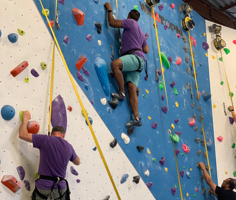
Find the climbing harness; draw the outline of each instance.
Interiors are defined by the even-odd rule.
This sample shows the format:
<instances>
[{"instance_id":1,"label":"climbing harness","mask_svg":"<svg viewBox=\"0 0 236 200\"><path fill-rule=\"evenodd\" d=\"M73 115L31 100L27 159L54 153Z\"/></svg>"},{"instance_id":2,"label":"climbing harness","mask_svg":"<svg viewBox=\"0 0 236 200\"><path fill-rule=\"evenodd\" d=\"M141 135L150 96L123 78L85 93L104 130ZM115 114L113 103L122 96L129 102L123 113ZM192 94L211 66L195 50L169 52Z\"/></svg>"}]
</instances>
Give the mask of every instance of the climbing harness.
<instances>
[{"instance_id":1,"label":"climbing harness","mask_svg":"<svg viewBox=\"0 0 236 200\"><path fill-rule=\"evenodd\" d=\"M32 195L32 200L36 200L36 193L40 198L44 199L48 199L51 198L51 194L54 189L55 185L59 186L58 187L58 192L60 197L54 200L61 200L64 196L65 195L65 200L70 200L70 193L69 186L67 180L61 177L52 177L48 176L40 175L38 179L37 180L41 179L46 180L53 181L53 185L52 185L50 194L49 195L45 195L41 194L37 188L35 186L35 188ZM59 183L60 182L62 181L65 181L67 186L67 188L65 192L64 193L64 194L61 194L61 191Z\"/></svg>"},{"instance_id":2,"label":"climbing harness","mask_svg":"<svg viewBox=\"0 0 236 200\"><path fill-rule=\"evenodd\" d=\"M113 44L111 42L111 59L113 62L114 58L114 53L113 48Z\"/></svg>"},{"instance_id":3,"label":"climbing harness","mask_svg":"<svg viewBox=\"0 0 236 200\"><path fill-rule=\"evenodd\" d=\"M76 95L85 117L90 130L100 155L104 165L109 177L114 189L118 199L121 200L120 196L116 187L109 169L104 156L93 129L91 125L90 121L86 112L83 104L79 94L76 88L76 86L74 82L73 78L70 72L64 57L54 32L49 22L49 20L47 16L45 16L53 37L56 44L59 52L63 61L65 67L69 77L74 90ZM41 0L39 0L39 1L41 5L43 11L44 9L44 7Z\"/></svg>"}]
</instances>

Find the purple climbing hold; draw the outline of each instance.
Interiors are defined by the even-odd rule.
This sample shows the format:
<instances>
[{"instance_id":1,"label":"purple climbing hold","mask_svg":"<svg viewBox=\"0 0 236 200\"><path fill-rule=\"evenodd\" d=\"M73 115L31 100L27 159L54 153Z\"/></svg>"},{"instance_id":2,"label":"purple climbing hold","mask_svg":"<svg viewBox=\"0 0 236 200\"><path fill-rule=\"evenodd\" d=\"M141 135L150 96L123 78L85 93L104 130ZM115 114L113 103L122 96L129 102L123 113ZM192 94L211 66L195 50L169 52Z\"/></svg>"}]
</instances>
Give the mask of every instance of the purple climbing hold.
<instances>
[{"instance_id":1,"label":"purple climbing hold","mask_svg":"<svg viewBox=\"0 0 236 200\"><path fill-rule=\"evenodd\" d=\"M149 33L146 33L145 35L146 41L149 37Z\"/></svg>"},{"instance_id":2,"label":"purple climbing hold","mask_svg":"<svg viewBox=\"0 0 236 200\"><path fill-rule=\"evenodd\" d=\"M77 78L81 81L84 82L85 80L79 71L77 71L76 74Z\"/></svg>"},{"instance_id":3,"label":"purple climbing hold","mask_svg":"<svg viewBox=\"0 0 236 200\"><path fill-rule=\"evenodd\" d=\"M150 187L154 184L152 182L148 182L150 183L147 183L147 187L150 188L152 188Z\"/></svg>"},{"instance_id":4,"label":"purple climbing hold","mask_svg":"<svg viewBox=\"0 0 236 200\"><path fill-rule=\"evenodd\" d=\"M159 76L162 75L162 70L159 70L158 73Z\"/></svg>"},{"instance_id":5,"label":"purple climbing hold","mask_svg":"<svg viewBox=\"0 0 236 200\"><path fill-rule=\"evenodd\" d=\"M80 179L76 179L76 182L79 183L82 181Z\"/></svg>"},{"instance_id":6,"label":"purple climbing hold","mask_svg":"<svg viewBox=\"0 0 236 200\"><path fill-rule=\"evenodd\" d=\"M153 23L154 29L155 27L155 23ZM158 27L158 24L156 22L156 27Z\"/></svg>"},{"instance_id":7,"label":"purple climbing hold","mask_svg":"<svg viewBox=\"0 0 236 200\"><path fill-rule=\"evenodd\" d=\"M234 119L231 117L229 117L230 124L232 125L234 123Z\"/></svg>"},{"instance_id":8,"label":"purple climbing hold","mask_svg":"<svg viewBox=\"0 0 236 200\"><path fill-rule=\"evenodd\" d=\"M89 35L86 36L86 38L90 43L92 38L91 34L90 33Z\"/></svg>"},{"instance_id":9,"label":"purple climbing hold","mask_svg":"<svg viewBox=\"0 0 236 200\"><path fill-rule=\"evenodd\" d=\"M182 132L175 132L180 138L181 133Z\"/></svg>"},{"instance_id":10,"label":"purple climbing hold","mask_svg":"<svg viewBox=\"0 0 236 200\"><path fill-rule=\"evenodd\" d=\"M95 101L91 100L92 105L95 103L93 102Z\"/></svg>"},{"instance_id":11,"label":"purple climbing hold","mask_svg":"<svg viewBox=\"0 0 236 200\"><path fill-rule=\"evenodd\" d=\"M34 69L31 69L31 73L34 77L38 77L39 76L38 72Z\"/></svg>"},{"instance_id":12,"label":"purple climbing hold","mask_svg":"<svg viewBox=\"0 0 236 200\"><path fill-rule=\"evenodd\" d=\"M70 169L71 173L76 176L78 176L78 172L75 170L73 166L71 166Z\"/></svg>"},{"instance_id":13,"label":"purple climbing hold","mask_svg":"<svg viewBox=\"0 0 236 200\"><path fill-rule=\"evenodd\" d=\"M69 37L66 35L63 40L64 43L68 44L69 42Z\"/></svg>"},{"instance_id":14,"label":"purple climbing hold","mask_svg":"<svg viewBox=\"0 0 236 200\"><path fill-rule=\"evenodd\" d=\"M167 58L170 64L172 63L172 58L170 56Z\"/></svg>"},{"instance_id":15,"label":"purple climbing hold","mask_svg":"<svg viewBox=\"0 0 236 200\"><path fill-rule=\"evenodd\" d=\"M162 111L166 114L168 110L168 108L166 107L162 107Z\"/></svg>"},{"instance_id":16,"label":"purple climbing hold","mask_svg":"<svg viewBox=\"0 0 236 200\"><path fill-rule=\"evenodd\" d=\"M184 177L184 171L180 171L181 178L182 177Z\"/></svg>"},{"instance_id":17,"label":"purple climbing hold","mask_svg":"<svg viewBox=\"0 0 236 200\"><path fill-rule=\"evenodd\" d=\"M24 180L24 182L26 190L30 191L30 184L28 180Z\"/></svg>"},{"instance_id":18,"label":"purple climbing hold","mask_svg":"<svg viewBox=\"0 0 236 200\"><path fill-rule=\"evenodd\" d=\"M179 119L176 119L174 120L176 124L177 123L179 122Z\"/></svg>"},{"instance_id":19,"label":"purple climbing hold","mask_svg":"<svg viewBox=\"0 0 236 200\"><path fill-rule=\"evenodd\" d=\"M19 176L21 180L23 180L25 176L25 171L23 167L21 166L19 166L16 168Z\"/></svg>"},{"instance_id":20,"label":"purple climbing hold","mask_svg":"<svg viewBox=\"0 0 236 200\"><path fill-rule=\"evenodd\" d=\"M151 125L153 129L156 129L158 125L157 122L155 122Z\"/></svg>"},{"instance_id":21,"label":"purple climbing hold","mask_svg":"<svg viewBox=\"0 0 236 200\"><path fill-rule=\"evenodd\" d=\"M165 158L163 156L159 162L162 166L165 164Z\"/></svg>"},{"instance_id":22,"label":"purple climbing hold","mask_svg":"<svg viewBox=\"0 0 236 200\"><path fill-rule=\"evenodd\" d=\"M83 73L87 76L91 75L90 74L83 66L82 69Z\"/></svg>"},{"instance_id":23,"label":"purple climbing hold","mask_svg":"<svg viewBox=\"0 0 236 200\"><path fill-rule=\"evenodd\" d=\"M175 81L174 81L169 85L173 88L175 85Z\"/></svg>"},{"instance_id":24,"label":"purple climbing hold","mask_svg":"<svg viewBox=\"0 0 236 200\"><path fill-rule=\"evenodd\" d=\"M202 43L203 49L207 51L209 48L209 44L205 42Z\"/></svg>"},{"instance_id":25,"label":"purple climbing hold","mask_svg":"<svg viewBox=\"0 0 236 200\"><path fill-rule=\"evenodd\" d=\"M161 99L164 101L165 97L165 95L162 95Z\"/></svg>"},{"instance_id":26,"label":"purple climbing hold","mask_svg":"<svg viewBox=\"0 0 236 200\"><path fill-rule=\"evenodd\" d=\"M168 25L164 25L164 26L165 31L168 27Z\"/></svg>"},{"instance_id":27,"label":"purple climbing hold","mask_svg":"<svg viewBox=\"0 0 236 200\"><path fill-rule=\"evenodd\" d=\"M158 6L159 10L162 11L164 7L164 6L165 5L161 4L159 5Z\"/></svg>"},{"instance_id":28,"label":"purple climbing hold","mask_svg":"<svg viewBox=\"0 0 236 200\"><path fill-rule=\"evenodd\" d=\"M179 151L181 150L177 149L175 151L176 156L181 152Z\"/></svg>"},{"instance_id":29,"label":"purple climbing hold","mask_svg":"<svg viewBox=\"0 0 236 200\"><path fill-rule=\"evenodd\" d=\"M148 76L145 76L145 81L148 81Z\"/></svg>"},{"instance_id":30,"label":"purple climbing hold","mask_svg":"<svg viewBox=\"0 0 236 200\"><path fill-rule=\"evenodd\" d=\"M59 0L57 1L63 5L65 5L65 0Z\"/></svg>"},{"instance_id":31,"label":"purple climbing hold","mask_svg":"<svg viewBox=\"0 0 236 200\"><path fill-rule=\"evenodd\" d=\"M171 188L172 195L175 195L176 191L176 190L175 186L174 188Z\"/></svg>"}]
</instances>

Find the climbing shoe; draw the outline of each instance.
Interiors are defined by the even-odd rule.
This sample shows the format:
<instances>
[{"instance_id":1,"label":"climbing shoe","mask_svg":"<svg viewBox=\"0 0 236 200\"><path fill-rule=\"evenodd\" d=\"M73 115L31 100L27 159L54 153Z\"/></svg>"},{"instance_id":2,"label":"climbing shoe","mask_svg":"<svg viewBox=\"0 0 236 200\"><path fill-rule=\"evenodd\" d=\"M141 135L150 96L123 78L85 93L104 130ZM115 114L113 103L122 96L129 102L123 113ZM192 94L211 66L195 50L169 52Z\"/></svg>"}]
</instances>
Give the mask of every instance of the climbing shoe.
<instances>
[{"instance_id":1,"label":"climbing shoe","mask_svg":"<svg viewBox=\"0 0 236 200\"><path fill-rule=\"evenodd\" d=\"M138 127L142 126L141 119L141 117L138 121L138 119L133 119L125 125L128 127L131 126L140 126Z\"/></svg>"},{"instance_id":2,"label":"climbing shoe","mask_svg":"<svg viewBox=\"0 0 236 200\"><path fill-rule=\"evenodd\" d=\"M120 92L117 93L112 93L111 96L121 101L124 101L126 98L127 97Z\"/></svg>"}]
</instances>

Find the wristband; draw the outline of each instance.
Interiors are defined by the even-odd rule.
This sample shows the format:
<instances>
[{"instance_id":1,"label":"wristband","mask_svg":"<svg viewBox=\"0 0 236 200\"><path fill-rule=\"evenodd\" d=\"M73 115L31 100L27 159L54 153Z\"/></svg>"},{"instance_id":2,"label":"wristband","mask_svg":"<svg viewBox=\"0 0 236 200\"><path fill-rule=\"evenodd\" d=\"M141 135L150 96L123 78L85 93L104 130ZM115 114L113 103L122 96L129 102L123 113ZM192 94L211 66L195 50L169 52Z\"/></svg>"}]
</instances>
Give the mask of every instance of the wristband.
<instances>
[{"instance_id":1,"label":"wristband","mask_svg":"<svg viewBox=\"0 0 236 200\"><path fill-rule=\"evenodd\" d=\"M108 10L108 14L110 12L112 12L112 10Z\"/></svg>"}]
</instances>

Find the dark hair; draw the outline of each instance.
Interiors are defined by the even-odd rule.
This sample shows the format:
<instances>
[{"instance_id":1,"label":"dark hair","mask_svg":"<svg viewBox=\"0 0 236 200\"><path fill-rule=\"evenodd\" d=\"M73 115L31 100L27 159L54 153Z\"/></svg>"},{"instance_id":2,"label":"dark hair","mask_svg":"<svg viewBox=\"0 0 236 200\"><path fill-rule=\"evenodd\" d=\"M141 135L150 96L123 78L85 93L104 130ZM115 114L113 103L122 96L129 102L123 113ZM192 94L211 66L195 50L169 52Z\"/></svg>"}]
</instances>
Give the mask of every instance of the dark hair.
<instances>
[{"instance_id":1,"label":"dark hair","mask_svg":"<svg viewBox=\"0 0 236 200\"><path fill-rule=\"evenodd\" d=\"M235 187L235 183L234 179L230 178L228 179L230 180L226 183L229 184L229 187L232 191Z\"/></svg>"},{"instance_id":2,"label":"dark hair","mask_svg":"<svg viewBox=\"0 0 236 200\"><path fill-rule=\"evenodd\" d=\"M63 127L61 126L56 126L54 127L53 128L51 134L53 134L55 132L61 132L63 135L65 132L65 131Z\"/></svg>"},{"instance_id":3,"label":"dark hair","mask_svg":"<svg viewBox=\"0 0 236 200\"><path fill-rule=\"evenodd\" d=\"M129 14L129 18L134 19L136 21L138 21L140 17L140 13L136 10L134 10L134 9L130 11Z\"/></svg>"}]
</instances>

